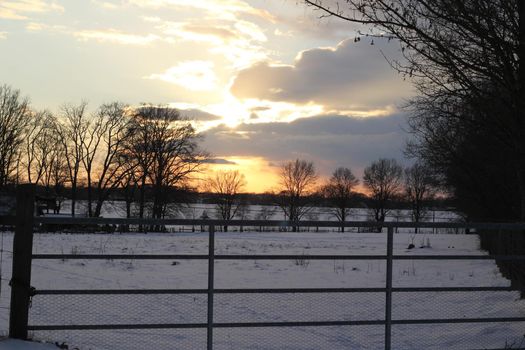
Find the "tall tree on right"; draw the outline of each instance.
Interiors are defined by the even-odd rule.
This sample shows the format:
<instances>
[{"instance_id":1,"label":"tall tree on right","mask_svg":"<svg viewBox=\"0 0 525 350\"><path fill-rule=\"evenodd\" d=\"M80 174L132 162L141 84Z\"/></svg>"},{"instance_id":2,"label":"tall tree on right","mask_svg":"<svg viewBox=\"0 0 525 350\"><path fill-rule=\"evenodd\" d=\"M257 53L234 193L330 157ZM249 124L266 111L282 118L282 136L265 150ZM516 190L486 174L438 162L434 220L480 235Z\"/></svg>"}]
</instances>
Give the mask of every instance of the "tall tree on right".
<instances>
[{"instance_id":1,"label":"tall tree on right","mask_svg":"<svg viewBox=\"0 0 525 350\"><path fill-rule=\"evenodd\" d=\"M435 187L430 168L429 168L421 163L416 163L405 169L404 173L405 191L405 196L411 207L411 215L414 222L420 222L427 212L429 201L433 199L435 194ZM416 227L414 232L418 233L418 228Z\"/></svg>"},{"instance_id":2,"label":"tall tree on right","mask_svg":"<svg viewBox=\"0 0 525 350\"><path fill-rule=\"evenodd\" d=\"M375 161L369 166L365 168L364 172L363 183L370 193L370 203L376 222L383 223L388 213L391 209L391 202L399 193L401 189L402 177L402 168L395 159L380 159ZM377 230L381 231L381 225L379 225Z\"/></svg>"},{"instance_id":3,"label":"tall tree on right","mask_svg":"<svg viewBox=\"0 0 525 350\"><path fill-rule=\"evenodd\" d=\"M462 210L474 220L525 220L525 69L522 63L525 59L525 0L483 0L467 1L443 0L305 0L306 4L320 11L322 16L331 16L360 25L370 40L391 39L399 44L402 58L390 60L391 65L415 84L417 96L409 102L411 113L410 127L415 137L409 152L431 166L434 172L441 176L442 182L459 200ZM481 204L491 202L502 196L495 211ZM505 183L505 186L487 186L487 182L479 178ZM479 164L484 161L487 148L491 157L485 165Z\"/></svg>"}]
</instances>

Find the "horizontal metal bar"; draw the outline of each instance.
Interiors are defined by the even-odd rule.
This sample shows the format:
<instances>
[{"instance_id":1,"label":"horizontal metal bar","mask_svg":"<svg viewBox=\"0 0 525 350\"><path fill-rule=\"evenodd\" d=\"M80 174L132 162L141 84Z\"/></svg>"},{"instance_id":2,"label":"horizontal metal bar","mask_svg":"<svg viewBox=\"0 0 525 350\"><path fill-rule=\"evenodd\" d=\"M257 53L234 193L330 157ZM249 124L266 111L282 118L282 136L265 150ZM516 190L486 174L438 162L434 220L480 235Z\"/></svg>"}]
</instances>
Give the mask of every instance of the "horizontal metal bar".
<instances>
[{"instance_id":1,"label":"horizontal metal bar","mask_svg":"<svg viewBox=\"0 0 525 350\"><path fill-rule=\"evenodd\" d=\"M385 292L387 288L274 288L252 289L216 289L213 291L217 294L303 294L326 293L376 293Z\"/></svg>"},{"instance_id":2,"label":"horizontal metal bar","mask_svg":"<svg viewBox=\"0 0 525 350\"><path fill-rule=\"evenodd\" d=\"M261 288L255 289L244 288L240 289L214 289L214 294L300 294L323 293L365 293L384 292L386 288ZM36 290L35 295L120 295L133 294L137 295L160 294L205 294L209 291L206 289L105 289L83 290Z\"/></svg>"},{"instance_id":3,"label":"horizontal metal bar","mask_svg":"<svg viewBox=\"0 0 525 350\"><path fill-rule=\"evenodd\" d=\"M101 254L34 254L31 259L40 260L86 260L90 259L95 260L176 260L207 260L209 255L199 254L109 254L105 255ZM260 255L232 254L230 255L215 255L215 260L315 260L385 260L387 256L379 255L308 255L304 254L284 255ZM394 255L393 260L512 260L521 261L525 260L525 255L408 255Z\"/></svg>"},{"instance_id":4,"label":"horizontal metal bar","mask_svg":"<svg viewBox=\"0 0 525 350\"><path fill-rule=\"evenodd\" d=\"M282 255L262 255L255 254L249 255L235 254L230 255L214 255L215 260L385 260L387 256L377 255L308 255L304 254Z\"/></svg>"},{"instance_id":5,"label":"horizontal metal bar","mask_svg":"<svg viewBox=\"0 0 525 350\"><path fill-rule=\"evenodd\" d=\"M215 328L237 328L280 327L302 327L325 326L348 326L371 325L384 325L386 321L381 320L353 321L347 320L349 321L310 321L288 322L252 322L254 323L246 322L222 323L214 323L213 326Z\"/></svg>"},{"instance_id":6,"label":"horizontal metal bar","mask_svg":"<svg viewBox=\"0 0 525 350\"><path fill-rule=\"evenodd\" d=\"M202 323L184 324L110 324L88 325L29 325L28 330L38 331L61 330L106 330L129 329L160 329L193 328L207 328L207 323ZM366 325L383 325L385 322L381 320L371 320L369 321L313 321L291 322L252 322L214 323L212 328L243 328L266 327L301 327L324 326L343 326Z\"/></svg>"},{"instance_id":7,"label":"horizontal metal bar","mask_svg":"<svg viewBox=\"0 0 525 350\"><path fill-rule=\"evenodd\" d=\"M83 290L65 290L37 290L35 291L35 295L150 295L169 294L167 295L176 294L203 294L207 293L207 289L105 289Z\"/></svg>"},{"instance_id":8,"label":"horizontal metal bar","mask_svg":"<svg viewBox=\"0 0 525 350\"><path fill-rule=\"evenodd\" d=\"M512 287L399 287L397 288L393 288L392 291L397 293L414 292L484 292L493 291L512 292L517 290Z\"/></svg>"},{"instance_id":9,"label":"horizontal metal bar","mask_svg":"<svg viewBox=\"0 0 525 350\"><path fill-rule=\"evenodd\" d=\"M206 328L208 324L202 323L189 323L171 324L165 323L167 324L109 324L87 325L28 325L28 330L37 331L66 330L112 330L135 329L187 329Z\"/></svg>"},{"instance_id":10,"label":"horizontal metal bar","mask_svg":"<svg viewBox=\"0 0 525 350\"><path fill-rule=\"evenodd\" d=\"M40 216L35 218L35 222L44 224L97 225L111 224L134 225L164 225L197 226L207 226L211 225L216 226L235 226L292 227L296 226L305 227L371 227L426 228L477 229L512 230L525 230L525 223L521 222L513 223L471 223L449 222L385 222L381 223L370 221L347 221L343 222L335 221L299 221L299 222L275 220L215 220L193 219L152 219L130 218L98 218L76 217L52 217Z\"/></svg>"},{"instance_id":11,"label":"horizontal metal bar","mask_svg":"<svg viewBox=\"0 0 525 350\"><path fill-rule=\"evenodd\" d=\"M525 260L525 255L396 255L392 257L395 260Z\"/></svg>"},{"instance_id":12,"label":"horizontal metal bar","mask_svg":"<svg viewBox=\"0 0 525 350\"><path fill-rule=\"evenodd\" d=\"M49 330L106 330L129 329L149 329L204 328L208 327L206 323L181 323L179 324L110 324L88 325L29 325L28 330L38 331ZM216 323L212 324L214 328L241 328L286 327L301 327L324 326L347 326L370 325L385 325L385 320L349 320L347 321L318 321L280 322L246 322ZM525 317L497 317L493 318L478 318L444 319L397 320L391 320L392 324L397 325L436 324L480 323L522 322L525 322Z\"/></svg>"},{"instance_id":13,"label":"horizontal metal bar","mask_svg":"<svg viewBox=\"0 0 525 350\"><path fill-rule=\"evenodd\" d=\"M233 288L229 289L214 289L214 294L304 294L327 293L382 293L386 291L386 288L244 288L236 289ZM74 290L36 290L35 295L128 295L183 294L206 294L208 289L106 289L84 290ZM483 292L492 291L512 292L517 290L512 287L398 287L391 290L396 293L417 292L473 292L479 291Z\"/></svg>"},{"instance_id":14,"label":"horizontal metal bar","mask_svg":"<svg viewBox=\"0 0 525 350\"><path fill-rule=\"evenodd\" d=\"M412 319L404 320L392 320L392 324L404 325L417 324L447 324L470 323L492 323L515 322L525 322L525 317L495 317L493 318L471 318L449 319L424 319L416 320Z\"/></svg>"},{"instance_id":15,"label":"horizontal metal bar","mask_svg":"<svg viewBox=\"0 0 525 350\"><path fill-rule=\"evenodd\" d=\"M105 255L97 254L34 254L31 259L46 260L59 260L63 259L76 260L82 259L101 260L170 260L174 259L183 260L208 260L208 255L179 254L109 254Z\"/></svg>"}]
</instances>

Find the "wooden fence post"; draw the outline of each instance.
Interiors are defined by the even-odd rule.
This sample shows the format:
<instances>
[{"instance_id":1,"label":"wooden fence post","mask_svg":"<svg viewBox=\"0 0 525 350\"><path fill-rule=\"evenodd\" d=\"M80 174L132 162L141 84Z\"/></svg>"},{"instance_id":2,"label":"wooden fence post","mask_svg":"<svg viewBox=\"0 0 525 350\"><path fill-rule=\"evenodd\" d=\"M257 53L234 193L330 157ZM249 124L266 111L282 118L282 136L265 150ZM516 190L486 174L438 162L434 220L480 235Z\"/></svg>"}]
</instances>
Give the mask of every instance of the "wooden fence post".
<instances>
[{"instance_id":1,"label":"wooden fence post","mask_svg":"<svg viewBox=\"0 0 525 350\"><path fill-rule=\"evenodd\" d=\"M31 281L31 267L33 236L35 189L35 184L24 184L18 186L16 196L16 225L13 246L12 278L10 282L11 290L10 316L9 327L9 336L12 338L23 339L27 339L28 333L28 318L29 314L30 300L33 295L33 290L30 285Z\"/></svg>"}]
</instances>

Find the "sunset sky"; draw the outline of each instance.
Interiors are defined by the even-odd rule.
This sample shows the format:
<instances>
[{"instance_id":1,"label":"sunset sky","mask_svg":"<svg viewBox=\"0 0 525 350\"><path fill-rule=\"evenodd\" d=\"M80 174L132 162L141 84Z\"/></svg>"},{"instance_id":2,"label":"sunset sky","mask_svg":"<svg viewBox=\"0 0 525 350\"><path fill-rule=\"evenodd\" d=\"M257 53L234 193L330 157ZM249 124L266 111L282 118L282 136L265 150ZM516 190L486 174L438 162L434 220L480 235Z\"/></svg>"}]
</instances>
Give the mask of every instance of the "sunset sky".
<instances>
[{"instance_id":1,"label":"sunset sky","mask_svg":"<svg viewBox=\"0 0 525 350\"><path fill-rule=\"evenodd\" d=\"M399 106L411 95L412 87L392 70L385 59L399 57L399 46L394 42L365 40L353 42L359 28L335 19L319 18L321 14L295 0L81 0L0 0L0 84L9 84L29 96L34 108L56 111L61 104L88 100L91 111L104 102L119 101L134 105L141 103L168 104L181 110L183 114L196 120L196 126L204 135L202 146L216 158L215 168L237 169L246 174L249 191L266 191L276 186L276 170L282 162L298 158L313 161L322 176L327 176L338 166L350 167L359 178L365 166L380 157L395 158L404 163L402 149L407 138L405 117Z\"/></svg>"}]
</instances>

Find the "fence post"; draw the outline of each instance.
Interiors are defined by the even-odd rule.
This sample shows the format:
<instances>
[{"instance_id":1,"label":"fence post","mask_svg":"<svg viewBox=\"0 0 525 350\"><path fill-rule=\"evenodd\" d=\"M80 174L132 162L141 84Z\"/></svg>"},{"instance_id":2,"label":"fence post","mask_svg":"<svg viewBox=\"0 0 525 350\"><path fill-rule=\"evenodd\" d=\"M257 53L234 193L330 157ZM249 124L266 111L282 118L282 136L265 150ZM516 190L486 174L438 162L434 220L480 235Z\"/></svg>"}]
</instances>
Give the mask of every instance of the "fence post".
<instances>
[{"instance_id":1,"label":"fence post","mask_svg":"<svg viewBox=\"0 0 525 350\"><path fill-rule=\"evenodd\" d=\"M209 241L208 264L208 278L207 311L207 350L213 350L213 328L214 288L214 274L215 236L215 228L212 224L209 227Z\"/></svg>"},{"instance_id":2,"label":"fence post","mask_svg":"<svg viewBox=\"0 0 525 350\"><path fill-rule=\"evenodd\" d=\"M385 350L391 350L391 332L392 310L392 282L393 260L393 240L394 226L388 226L387 237L387 253L386 276L386 296L385 319Z\"/></svg>"},{"instance_id":3,"label":"fence post","mask_svg":"<svg viewBox=\"0 0 525 350\"><path fill-rule=\"evenodd\" d=\"M12 278L10 282L11 290L9 333L10 338L27 339L28 333L28 321L30 302L33 293L31 285L31 267L33 235L35 189L35 184L24 184L18 186L16 196L16 223L13 248Z\"/></svg>"}]
</instances>

